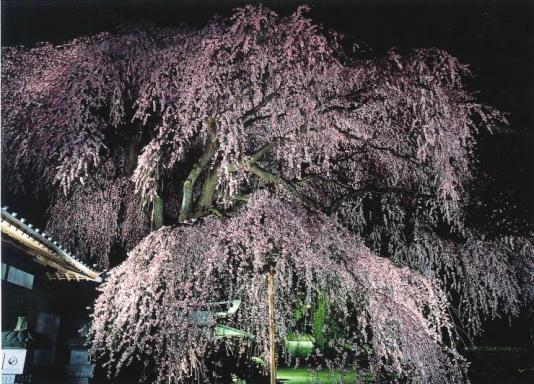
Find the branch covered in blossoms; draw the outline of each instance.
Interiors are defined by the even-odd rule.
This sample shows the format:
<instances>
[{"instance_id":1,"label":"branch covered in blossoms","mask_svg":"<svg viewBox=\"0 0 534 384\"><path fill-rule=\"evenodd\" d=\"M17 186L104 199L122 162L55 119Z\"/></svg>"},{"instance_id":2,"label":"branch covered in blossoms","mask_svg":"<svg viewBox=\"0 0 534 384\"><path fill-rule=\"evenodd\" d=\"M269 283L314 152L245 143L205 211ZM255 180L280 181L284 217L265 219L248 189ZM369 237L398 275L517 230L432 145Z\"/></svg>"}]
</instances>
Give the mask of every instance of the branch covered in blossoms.
<instances>
[{"instance_id":1,"label":"branch covered in blossoms","mask_svg":"<svg viewBox=\"0 0 534 384\"><path fill-rule=\"evenodd\" d=\"M470 74L467 66L440 49L422 49L405 52L392 50L382 57L366 58L343 51L340 35L324 30L307 17L304 6L285 18L262 6L238 8L230 19L215 19L202 28L133 28L76 39L62 45L42 44L32 48L14 47L2 49L2 170L10 194L43 193L52 201L46 229L87 259L108 268L112 254L125 262L112 270L96 304L92 327L93 347L115 372L141 354L157 367L159 378L170 377L172 381L207 369L202 358L208 352L209 328L196 327L187 316L209 301L240 297L243 301L236 323L254 334L263 352L266 348L265 279L262 270L268 260L276 265L278 338L291 327L291 295L303 287L308 303L323 291L349 325L373 344L376 371L383 369L419 382L461 382L463 375L462 362L454 347L455 331L451 320L471 334L480 331L483 320L503 314L513 316L532 298L532 242L525 237L491 238L468 225L464 212L476 197L467 193L475 168L476 131L505 123L504 115L478 101L463 83ZM356 343L356 336L343 342Z\"/></svg>"},{"instance_id":2,"label":"branch covered in blossoms","mask_svg":"<svg viewBox=\"0 0 534 384\"><path fill-rule=\"evenodd\" d=\"M200 324L194 321L194 312L204 308L207 303L230 299L241 299L242 303L233 324L252 334L263 358L268 350L266 279L268 266L274 266L276 283L276 309L277 337L281 344L287 332L295 325L292 314L295 290L300 289L309 305L318 293L326 295L346 325L348 336L359 332L374 347L374 370L386 369L401 377L405 376L418 383L436 383L461 382L464 376L463 361L451 344L453 326L447 314L447 299L436 282L406 268L399 268L386 259L374 255L360 240L327 216L320 214L311 214L299 204L258 192L251 197L248 204L228 219L209 218L194 225L163 228L149 236L132 251L127 261L111 271L96 303L90 332L93 348L114 374L142 355L145 363L157 371L157 382L177 382L185 377L203 373L205 369L203 356L209 352L215 322ZM352 336L337 341L338 346L356 345L357 339Z\"/></svg>"}]
</instances>

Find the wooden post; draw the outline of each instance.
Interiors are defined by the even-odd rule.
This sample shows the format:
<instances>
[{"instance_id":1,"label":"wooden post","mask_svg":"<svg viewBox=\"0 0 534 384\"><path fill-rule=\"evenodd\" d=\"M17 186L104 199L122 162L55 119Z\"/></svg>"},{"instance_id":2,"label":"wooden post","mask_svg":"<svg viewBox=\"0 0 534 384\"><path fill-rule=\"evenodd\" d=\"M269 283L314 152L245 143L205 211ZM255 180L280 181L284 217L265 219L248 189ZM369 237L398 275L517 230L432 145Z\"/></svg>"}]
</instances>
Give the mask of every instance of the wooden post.
<instances>
[{"instance_id":1,"label":"wooden post","mask_svg":"<svg viewBox=\"0 0 534 384\"><path fill-rule=\"evenodd\" d=\"M274 268L270 267L268 274L268 302L269 324L269 358L270 380L270 384L276 384L276 361L275 338L275 330L274 307Z\"/></svg>"}]
</instances>

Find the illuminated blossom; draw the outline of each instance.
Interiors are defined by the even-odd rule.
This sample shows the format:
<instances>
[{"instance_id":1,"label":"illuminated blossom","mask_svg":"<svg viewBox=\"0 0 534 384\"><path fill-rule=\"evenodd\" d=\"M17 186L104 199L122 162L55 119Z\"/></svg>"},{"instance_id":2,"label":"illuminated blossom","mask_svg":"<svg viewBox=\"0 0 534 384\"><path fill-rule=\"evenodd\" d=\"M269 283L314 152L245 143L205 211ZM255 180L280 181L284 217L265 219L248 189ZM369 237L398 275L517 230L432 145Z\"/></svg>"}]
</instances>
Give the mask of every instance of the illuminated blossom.
<instances>
[{"instance_id":1,"label":"illuminated blossom","mask_svg":"<svg viewBox=\"0 0 534 384\"><path fill-rule=\"evenodd\" d=\"M470 333L478 332L484 319L517 313L521 303L532 299L533 242L521 237L487 238L466 223L464 209L472 197L467 192L474 168L475 131L506 122L501 113L477 101L463 84L469 68L439 49L388 52L384 57L369 59L343 52L340 35L322 29L305 16L305 6L285 18L259 5L237 8L230 20L215 19L202 29L129 29L77 39L63 45L42 44L34 48L5 48L2 52L2 130L3 168L7 186L15 193L47 193L53 201L47 230L91 260L107 268L111 254L132 250L125 262L112 269L97 301L90 333L94 352L107 359L110 370L115 373L135 359L152 363L161 382L205 371L210 327L198 328L188 315L207 301L239 297L244 301L235 323L254 334L262 353L266 352L265 265L276 263L278 337L291 328L292 297L301 289L310 303L319 290L328 295L350 327L373 346L373 368L421 383L462 382L464 374L463 361L455 350L456 332L453 321ZM340 343L358 343L355 336Z\"/></svg>"}]
</instances>

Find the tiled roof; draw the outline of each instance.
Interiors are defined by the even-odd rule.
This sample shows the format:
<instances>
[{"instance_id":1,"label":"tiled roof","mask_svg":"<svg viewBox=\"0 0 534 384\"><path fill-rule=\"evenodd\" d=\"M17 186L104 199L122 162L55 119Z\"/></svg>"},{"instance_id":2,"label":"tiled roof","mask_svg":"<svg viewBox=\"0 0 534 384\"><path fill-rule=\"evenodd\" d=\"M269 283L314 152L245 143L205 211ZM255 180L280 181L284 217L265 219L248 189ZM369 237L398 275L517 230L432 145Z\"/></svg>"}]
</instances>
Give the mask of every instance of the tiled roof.
<instances>
[{"instance_id":1,"label":"tiled roof","mask_svg":"<svg viewBox=\"0 0 534 384\"><path fill-rule=\"evenodd\" d=\"M14 212L9 212L7 207L1 208L1 224L2 240L12 243L20 248L22 248L38 262L55 270L55 272L46 274L49 279L56 280L72 280L76 281L85 280L101 282L100 273L90 267L66 250L56 241L52 239L49 235L38 229Z\"/></svg>"}]
</instances>

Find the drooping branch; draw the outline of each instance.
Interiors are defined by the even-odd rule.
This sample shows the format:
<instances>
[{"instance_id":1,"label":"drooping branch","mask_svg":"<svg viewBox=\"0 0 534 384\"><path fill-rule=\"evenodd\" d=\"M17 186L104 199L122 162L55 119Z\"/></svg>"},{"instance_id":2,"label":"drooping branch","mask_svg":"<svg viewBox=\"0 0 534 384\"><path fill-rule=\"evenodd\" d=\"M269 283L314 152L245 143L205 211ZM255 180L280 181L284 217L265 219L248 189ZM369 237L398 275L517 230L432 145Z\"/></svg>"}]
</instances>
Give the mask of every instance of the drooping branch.
<instances>
[{"instance_id":1,"label":"drooping branch","mask_svg":"<svg viewBox=\"0 0 534 384\"><path fill-rule=\"evenodd\" d=\"M282 18L262 6L242 8L228 21L215 20L205 29L131 30L73 40L66 45L3 49L2 87L2 151L9 188L27 187L52 194L56 206L49 227L86 254L107 256L121 242L128 250L150 231L150 213L141 207L152 202L152 229L163 223L163 204L166 218L182 221L204 215L226 216L214 206L214 200L235 208L228 219L210 217L195 224L156 230L129 262L121 265L115 287L101 297L102 310L92 323L101 329L101 347L109 347L119 361L111 359L109 365L117 369L133 355L151 357L163 383L181 379L164 371L179 369L180 356L187 360L188 346L199 352L204 344L177 313L184 310L181 293L169 289L169 281L189 299L208 301L250 294L251 306L238 312L260 310L257 299L266 292L264 279L247 281L253 274L240 275L238 291L225 291L236 272L235 268L213 273L214 268L257 264L250 259L273 245L273 237L293 251L281 257L275 294L282 299L294 297L293 277L305 266L316 273L318 286L310 286L310 292L322 288L321 283L343 277L333 294L337 299L345 288L367 297L368 324L363 317L358 322L365 334L368 325L372 330L375 353L401 374L416 376L415 383L461 382L446 372L434 372L453 363L438 351L447 346L430 342L439 338L440 322L427 330L428 316L442 311L444 297L437 299L426 289L409 291L410 282L431 283L370 255L328 226L318 238L318 220L305 220L313 209L298 209L296 221L287 216L294 206L318 206L375 248L387 247L397 263L424 272L462 296L462 317L477 319L479 309L492 317L501 313L500 304L512 315L516 307L515 268L507 264L509 252L495 252L488 264L487 249L475 236L466 248L424 234L443 222L460 229L475 137L472 132L504 120L496 110L477 104L462 82L468 69L447 53L434 49L417 50L401 56L392 51L383 58L346 61L338 39L326 34L301 12ZM252 195L267 184L277 185L291 202L290 206L264 200L271 219L265 221ZM149 143L141 150L116 134L132 114ZM395 311L384 297L360 285L389 292L397 289L401 302L417 307L428 300L433 309L423 305L416 319L400 304ZM158 191L168 191L175 197L175 186L183 189L182 201L159 201ZM190 170L177 181L173 172L179 162L185 163L194 155ZM253 328L267 315L249 312L242 325ZM202 134L203 154L198 155L199 124L211 116ZM352 276L335 260L345 256L355 268ZM282 320L290 319L289 300L276 300L275 304L285 310ZM400 340L389 324L392 319L405 325ZM323 179L305 183L301 173L328 175ZM423 201L405 190L436 195ZM138 195L134 195L128 177L137 162L133 178ZM154 329L164 324L159 342L154 345ZM352 199L333 211L337 199L348 196ZM242 257L241 263L221 262L223 257ZM277 325L277 335L289 330L290 323ZM60 187L71 191L71 197L56 194ZM130 324L121 315L133 310ZM262 182L249 183L243 172ZM148 285L138 277L149 271ZM199 272L198 295L192 287ZM270 153L281 136L285 143ZM167 301L155 289L160 283ZM269 143L250 155L259 143ZM171 189L161 183L174 179ZM216 195L222 185L229 192ZM265 336L264 328L255 330L257 335ZM337 237L333 248L324 246ZM133 295L131 290L151 288ZM145 257L153 251L154 263Z\"/></svg>"},{"instance_id":2,"label":"drooping branch","mask_svg":"<svg viewBox=\"0 0 534 384\"><path fill-rule=\"evenodd\" d=\"M183 188L183 194L179 221L182 222L188 219L191 215L193 207L193 193L195 184L198 178L201 174L208 166L218 147L218 142L216 136L216 124L214 119L208 118L206 122L209 139L209 141L205 150L195 163L184 183Z\"/></svg>"},{"instance_id":3,"label":"drooping branch","mask_svg":"<svg viewBox=\"0 0 534 384\"><path fill-rule=\"evenodd\" d=\"M206 365L214 324L200 325L192 319L200 304L239 296L243 303L234 319L236 326L253 335L260 356L267 361L277 342L281 342L288 330L294 327L292 298L297 287L311 301L317 292L323 292L341 318L350 328L350 332L333 341L338 348L348 344L352 348L360 347L361 340L352 337L352 332L361 333L365 343L372 345L377 364L374 369L384 367L402 378L409 372L415 384L462 382L463 369L461 357L446 345L452 326L446 312L447 307L443 293L431 280L375 255L363 245L358 237L351 235L331 219L319 213L311 213L299 204L288 200L274 199L265 193L256 193L245 206L228 219L210 218L193 225L164 228L152 234L131 253L129 259L111 272L97 301L89 334L93 351L98 358L114 362L108 365L111 373L117 373L134 359L143 358L157 373L153 383L169 382L171 375L176 378L173 382L202 372ZM270 266L270 282L265 277L265 271ZM195 359L188 359L194 353ZM413 361L421 363L409 365Z\"/></svg>"},{"instance_id":4,"label":"drooping branch","mask_svg":"<svg viewBox=\"0 0 534 384\"><path fill-rule=\"evenodd\" d=\"M343 175L338 172L333 172L336 176L336 178L326 178L319 176L313 176L320 178L325 182L329 183L333 183L347 190L351 195L372 194L395 194L407 196L416 199L436 199L438 198L436 194L422 192L393 186L389 187L382 187L374 186L371 184L357 188L351 185L349 180Z\"/></svg>"},{"instance_id":5,"label":"drooping branch","mask_svg":"<svg viewBox=\"0 0 534 384\"><path fill-rule=\"evenodd\" d=\"M387 152L396 157L402 159L411 163L415 165L419 165L419 163L412 157L406 154L401 153L394 149L389 147L378 145L372 143L368 140L345 131L334 125L334 128L339 132L351 139L361 142L367 146L377 151L383 151Z\"/></svg>"},{"instance_id":6,"label":"drooping branch","mask_svg":"<svg viewBox=\"0 0 534 384\"><path fill-rule=\"evenodd\" d=\"M271 267L267 275L268 283L268 296L269 332L269 366L270 384L276 384L276 362L275 319L275 296L274 279L275 271L273 267Z\"/></svg>"}]
</instances>

